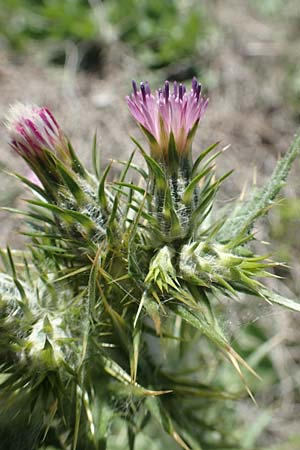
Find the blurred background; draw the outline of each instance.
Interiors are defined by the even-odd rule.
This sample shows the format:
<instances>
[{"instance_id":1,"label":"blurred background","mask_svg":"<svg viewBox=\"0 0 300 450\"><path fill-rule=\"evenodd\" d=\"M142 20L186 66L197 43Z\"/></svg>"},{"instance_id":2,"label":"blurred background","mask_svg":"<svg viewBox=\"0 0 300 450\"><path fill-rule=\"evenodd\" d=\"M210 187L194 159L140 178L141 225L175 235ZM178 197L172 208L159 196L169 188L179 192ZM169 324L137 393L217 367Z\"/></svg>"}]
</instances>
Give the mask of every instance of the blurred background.
<instances>
[{"instance_id":1,"label":"blurred background","mask_svg":"<svg viewBox=\"0 0 300 450\"><path fill-rule=\"evenodd\" d=\"M129 136L141 137L127 110L125 96L131 91L131 79L148 80L155 89L167 79L189 82L195 74L202 83L204 95L210 97L210 105L199 129L194 147L195 154L217 140L230 147L217 163L220 174L233 167L235 171L225 185L219 201L221 205L240 196L254 184L261 185L271 173L279 156L286 151L300 124L300 0L113 0L2 0L0 12L0 163L3 169L25 171L24 165L9 149L3 121L10 105L17 101L48 105L70 138L82 159L90 166L89 152L94 133L97 128L103 164L111 158L126 158L133 149ZM234 345L263 378L262 382L249 381L260 407L258 408L246 399L238 405L240 417L253 422L245 439L245 449L300 450L300 316L248 299L231 306L222 304L223 326ZM287 265L276 270L276 274L284 277L284 283L272 281L273 287L291 298L300 298L300 184L298 159L295 163L282 196L258 231L258 238L272 241L266 251ZM0 205L18 206L22 204L23 187L1 172ZM9 242L21 247L24 243L15 234L20 225L11 215L1 213L1 246Z\"/></svg>"}]
</instances>

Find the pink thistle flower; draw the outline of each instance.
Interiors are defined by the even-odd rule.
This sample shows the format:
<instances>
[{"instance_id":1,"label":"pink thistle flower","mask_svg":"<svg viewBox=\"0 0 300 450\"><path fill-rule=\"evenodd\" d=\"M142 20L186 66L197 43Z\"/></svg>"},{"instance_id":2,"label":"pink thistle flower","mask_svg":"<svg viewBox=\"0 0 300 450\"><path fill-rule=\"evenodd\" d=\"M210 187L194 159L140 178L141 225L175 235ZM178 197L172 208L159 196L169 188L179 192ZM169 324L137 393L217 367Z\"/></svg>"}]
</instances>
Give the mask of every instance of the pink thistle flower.
<instances>
[{"instance_id":1,"label":"pink thistle flower","mask_svg":"<svg viewBox=\"0 0 300 450\"><path fill-rule=\"evenodd\" d=\"M169 143L171 134L173 134L177 151L179 155L187 155L191 148L192 140L198 124L205 111L209 101L201 96L201 86L195 77L192 79L192 85L191 89L188 93L184 84L179 84L175 81L173 84L173 90L171 93L169 81L165 81L164 87L157 90L154 96L151 92L148 82L140 83L140 90L138 90L136 82L133 80L133 93L126 98L131 113L135 119L140 125L149 140L151 152L154 157L158 159L167 159Z\"/></svg>"},{"instance_id":2,"label":"pink thistle flower","mask_svg":"<svg viewBox=\"0 0 300 450\"><path fill-rule=\"evenodd\" d=\"M10 146L28 162L34 162L35 158L43 159L45 149L52 151L60 160L65 160L67 153L67 143L64 135L56 120L47 107L39 107L35 105L25 105L18 103L10 108L10 111L6 119L6 125L9 131L10 137Z\"/></svg>"}]
</instances>

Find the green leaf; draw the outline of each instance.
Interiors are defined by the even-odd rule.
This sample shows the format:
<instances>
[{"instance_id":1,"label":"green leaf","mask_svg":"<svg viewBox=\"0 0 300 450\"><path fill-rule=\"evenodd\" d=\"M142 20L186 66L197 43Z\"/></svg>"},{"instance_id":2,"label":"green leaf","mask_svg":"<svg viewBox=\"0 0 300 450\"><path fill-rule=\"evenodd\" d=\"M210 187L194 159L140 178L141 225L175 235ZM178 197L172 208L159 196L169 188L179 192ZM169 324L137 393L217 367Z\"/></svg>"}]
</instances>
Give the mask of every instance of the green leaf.
<instances>
[{"instance_id":1,"label":"green leaf","mask_svg":"<svg viewBox=\"0 0 300 450\"><path fill-rule=\"evenodd\" d=\"M150 143L151 144L154 146L157 146L158 144L155 138L144 126L140 124L140 126L142 130L146 136Z\"/></svg>"},{"instance_id":2,"label":"green leaf","mask_svg":"<svg viewBox=\"0 0 300 450\"><path fill-rule=\"evenodd\" d=\"M169 139L168 148L168 169L170 169L171 173L176 173L179 163L179 158L175 140L173 132L171 131Z\"/></svg>"},{"instance_id":3,"label":"green leaf","mask_svg":"<svg viewBox=\"0 0 300 450\"><path fill-rule=\"evenodd\" d=\"M300 303L295 302L295 301L282 296L281 295L270 290L265 288L258 289L258 293L261 297L266 299L275 304L277 304L291 310L298 312L300 312Z\"/></svg>"},{"instance_id":4,"label":"green leaf","mask_svg":"<svg viewBox=\"0 0 300 450\"><path fill-rule=\"evenodd\" d=\"M49 194L46 192L40 187L35 184L25 177L21 176L20 174L8 172L4 172L11 176L18 179L19 180L30 188L41 196L46 199L49 199Z\"/></svg>"},{"instance_id":5,"label":"green leaf","mask_svg":"<svg viewBox=\"0 0 300 450\"><path fill-rule=\"evenodd\" d=\"M111 210L111 212L109 220L107 226L107 228L113 227L113 223L117 216L118 209L119 207L120 191L116 193ZM123 184L129 169L131 165L132 160L134 156L135 152L133 151L130 156L127 163L124 168L120 176L118 185L122 184L121 185ZM113 231L115 231L113 229L111 235L114 235ZM132 186L129 187L132 188Z\"/></svg>"},{"instance_id":6,"label":"green leaf","mask_svg":"<svg viewBox=\"0 0 300 450\"><path fill-rule=\"evenodd\" d=\"M119 364L107 355L102 354L101 358L104 370L108 374L117 380L124 385L128 387L128 391L127 396L130 393L136 396L141 397L154 397L170 393L170 391L154 390L143 387L136 382L132 382L132 378Z\"/></svg>"},{"instance_id":7,"label":"green leaf","mask_svg":"<svg viewBox=\"0 0 300 450\"><path fill-rule=\"evenodd\" d=\"M100 150L98 149L97 142L97 133L96 131L93 138L92 153L92 162L94 171L96 176L98 180L100 180L101 166Z\"/></svg>"},{"instance_id":8,"label":"green leaf","mask_svg":"<svg viewBox=\"0 0 300 450\"><path fill-rule=\"evenodd\" d=\"M230 361L242 379L243 381L243 376L239 364L243 365L247 370L255 376L258 377L255 371L249 366L245 360L237 354L227 341L211 311L210 314L205 313L202 305L192 310L191 308L177 303L173 308L176 313L192 326L199 330L202 333L224 353ZM247 391L252 398L252 395L246 384L245 386Z\"/></svg>"},{"instance_id":9,"label":"green leaf","mask_svg":"<svg viewBox=\"0 0 300 450\"><path fill-rule=\"evenodd\" d=\"M214 168L215 167L211 166L203 170L194 177L189 184L185 190L182 197L182 201L186 204L188 204L191 202L195 189L198 185L199 181L211 172Z\"/></svg>"},{"instance_id":10,"label":"green leaf","mask_svg":"<svg viewBox=\"0 0 300 450\"><path fill-rule=\"evenodd\" d=\"M77 182L74 177L64 165L58 160L56 162L56 167L62 178L65 184L68 188L71 193L78 202L80 202L84 199L85 195L82 189Z\"/></svg>"},{"instance_id":11,"label":"green leaf","mask_svg":"<svg viewBox=\"0 0 300 450\"><path fill-rule=\"evenodd\" d=\"M47 223L53 226L55 226L56 225L54 221L49 217L37 214L30 212L25 212L21 210L14 208L6 207L2 207L1 210L6 211L17 214L23 215L24 217L28 217L35 221L39 221Z\"/></svg>"},{"instance_id":12,"label":"green leaf","mask_svg":"<svg viewBox=\"0 0 300 450\"><path fill-rule=\"evenodd\" d=\"M223 241L234 239L238 236L250 231L255 221L258 217L263 216L284 185L292 164L295 159L299 154L300 150L300 134L296 134L293 142L284 156L281 160L279 160L271 177L266 183L264 187L260 189L255 189L250 196L249 200L244 201L237 206L229 216L218 234L218 240Z\"/></svg>"},{"instance_id":13,"label":"green leaf","mask_svg":"<svg viewBox=\"0 0 300 450\"><path fill-rule=\"evenodd\" d=\"M130 366L131 382L134 383L136 382L138 370L138 365L140 353L140 349L142 336L142 331L139 323L134 329L132 337L132 342L130 346L130 352L129 350L130 360Z\"/></svg>"},{"instance_id":14,"label":"green leaf","mask_svg":"<svg viewBox=\"0 0 300 450\"><path fill-rule=\"evenodd\" d=\"M82 389L80 385L78 384L77 383L75 394L75 416L74 431L72 437L72 450L76 450L78 441L80 427L80 423L82 415L83 397L84 394Z\"/></svg>"},{"instance_id":15,"label":"green leaf","mask_svg":"<svg viewBox=\"0 0 300 450\"><path fill-rule=\"evenodd\" d=\"M164 372L162 374L164 378L166 378L169 383L171 383L170 386L175 393L181 394L185 396L193 396L206 398L223 399L236 399L239 397L237 395L227 392L219 388L212 385L201 383L195 381L191 378L183 378L172 373L168 374Z\"/></svg>"},{"instance_id":16,"label":"green leaf","mask_svg":"<svg viewBox=\"0 0 300 450\"><path fill-rule=\"evenodd\" d=\"M114 185L122 187L125 187L133 190L137 192L143 196L146 194L147 194L148 197L150 197L150 194L147 193L146 192L145 189L139 186L137 186L133 184L124 182L123 182L118 181L114 182Z\"/></svg>"},{"instance_id":17,"label":"green leaf","mask_svg":"<svg viewBox=\"0 0 300 450\"><path fill-rule=\"evenodd\" d=\"M193 165L192 172L192 176L195 176L199 166L202 161L212 150L218 146L221 141L217 141L217 142L208 147L207 149L200 153L200 154L195 161Z\"/></svg>"},{"instance_id":18,"label":"green leaf","mask_svg":"<svg viewBox=\"0 0 300 450\"><path fill-rule=\"evenodd\" d=\"M72 162L72 168L74 171L74 172L78 174L84 178L87 178L88 174L87 172L79 160L71 143L68 139L67 141L68 148Z\"/></svg>"},{"instance_id":19,"label":"green leaf","mask_svg":"<svg viewBox=\"0 0 300 450\"><path fill-rule=\"evenodd\" d=\"M19 292L22 299L26 301L26 296L25 291L23 287L21 282L18 279L16 270L12 255L10 248L7 245L7 253L8 259L10 266L14 283Z\"/></svg>"},{"instance_id":20,"label":"green leaf","mask_svg":"<svg viewBox=\"0 0 300 450\"><path fill-rule=\"evenodd\" d=\"M111 164L108 164L100 180L98 190L98 200L102 208L106 211L108 210L108 206L107 197L105 190L106 179L111 169L113 162L112 160L110 163Z\"/></svg>"},{"instance_id":21,"label":"green leaf","mask_svg":"<svg viewBox=\"0 0 300 450\"><path fill-rule=\"evenodd\" d=\"M148 180L148 176L145 170L138 166L138 165L131 163L130 166L130 168L137 172L138 174L142 176L142 178L146 181ZM129 163L126 161L124 161L118 160L118 163L125 166Z\"/></svg>"},{"instance_id":22,"label":"green leaf","mask_svg":"<svg viewBox=\"0 0 300 450\"><path fill-rule=\"evenodd\" d=\"M86 230L89 231L94 229L94 224L89 217L83 214L76 211L61 208L53 204L45 203L47 202L28 200L27 203L44 208L51 211L59 216L64 219L67 223L72 224L76 221L83 225Z\"/></svg>"},{"instance_id":23,"label":"green leaf","mask_svg":"<svg viewBox=\"0 0 300 450\"><path fill-rule=\"evenodd\" d=\"M165 220L170 223L170 233L172 237L176 237L180 235L181 229L181 225L174 206L173 201L169 187L165 190L164 203L164 207L163 212Z\"/></svg>"},{"instance_id":24,"label":"green leaf","mask_svg":"<svg viewBox=\"0 0 300 450\"><path fill-rule=\"evenodd\" d=\"M166 176L163 170L159 164L158 162L148 155L137 141L133 138L131 138L133 141L137 146L141 152L146 162L150 172L154 175L156 183L158 189L163 190L165 190L167 186Z\"/></svg>"}]
</instances>

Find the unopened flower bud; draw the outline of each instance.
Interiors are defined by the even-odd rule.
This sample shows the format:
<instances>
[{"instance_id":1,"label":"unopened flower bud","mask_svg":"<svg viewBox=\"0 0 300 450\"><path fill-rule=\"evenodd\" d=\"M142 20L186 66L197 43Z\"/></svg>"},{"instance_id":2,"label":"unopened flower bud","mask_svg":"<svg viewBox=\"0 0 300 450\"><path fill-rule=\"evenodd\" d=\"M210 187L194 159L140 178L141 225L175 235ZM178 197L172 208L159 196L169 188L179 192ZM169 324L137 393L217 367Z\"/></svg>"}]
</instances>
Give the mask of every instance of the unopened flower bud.
<instances>
[{"instance_id":1,"label":"unopened flower bud","mask_svg":"<svg viewBox=\"0 0 300 450\"><path fill-rule=\"evenodd\" d=\"M24 158L27 162L31 162L36 158L43 161L43 156L45 149L49 150L55 154L58 158L64 161L67 155L67 144L65 136L51 112L45 107L39 107L35 105L25 105L18 103L11 107L6 121L6 125L9 131L10 137L10 144L13 149Z\"/></svg>"}]
</instances>

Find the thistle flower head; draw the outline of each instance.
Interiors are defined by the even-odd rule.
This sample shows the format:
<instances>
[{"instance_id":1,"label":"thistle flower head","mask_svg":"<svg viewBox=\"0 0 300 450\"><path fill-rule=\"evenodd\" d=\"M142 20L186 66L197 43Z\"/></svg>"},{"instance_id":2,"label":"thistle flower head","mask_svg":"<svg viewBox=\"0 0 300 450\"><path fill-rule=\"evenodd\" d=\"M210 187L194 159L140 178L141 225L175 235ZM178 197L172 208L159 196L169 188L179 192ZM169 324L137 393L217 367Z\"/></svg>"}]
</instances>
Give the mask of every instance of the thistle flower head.
<instances>
[{"instance_id":1,"label":"thistle flower head","mask_svg":"<svg viewBox=\"0 0 300 450\"><path fill-rule=\"evenodd\" d=\"M39 107L35 105L25 105L18 103L11 107L6 121L6 125L9 131L10 137L10 144L13 149L25 159L29 162L34 158L38 157L43 159L43 154L45 149L52 151L61 160L65 159L67 148L65 137L62 131L54 117L47 107Z\"/></svg>"},{"instance_id":2,"label":"thistle flower head","mask_svg":"<svg viewBox=\"0 0 300 450\"><path fill-rule=\"evenodd\" d=\"M154 96L147 81L140 84L140 90L138 90L136 82L133 80L133 93L127 97L127 102L131 113L135 119L140 125L149 140L152 154L156 159L167 158L170 139L172 134L179 155L186 155L190 150L194 133L200 120L203 115L208 103L208 99L204 99L201 95L201 85L194 76L192 83L191 91L187 91L185 85L174 81L172 90L169 81L165 81L164 87L157 90Z\"/></svg>"}]
</instances>

